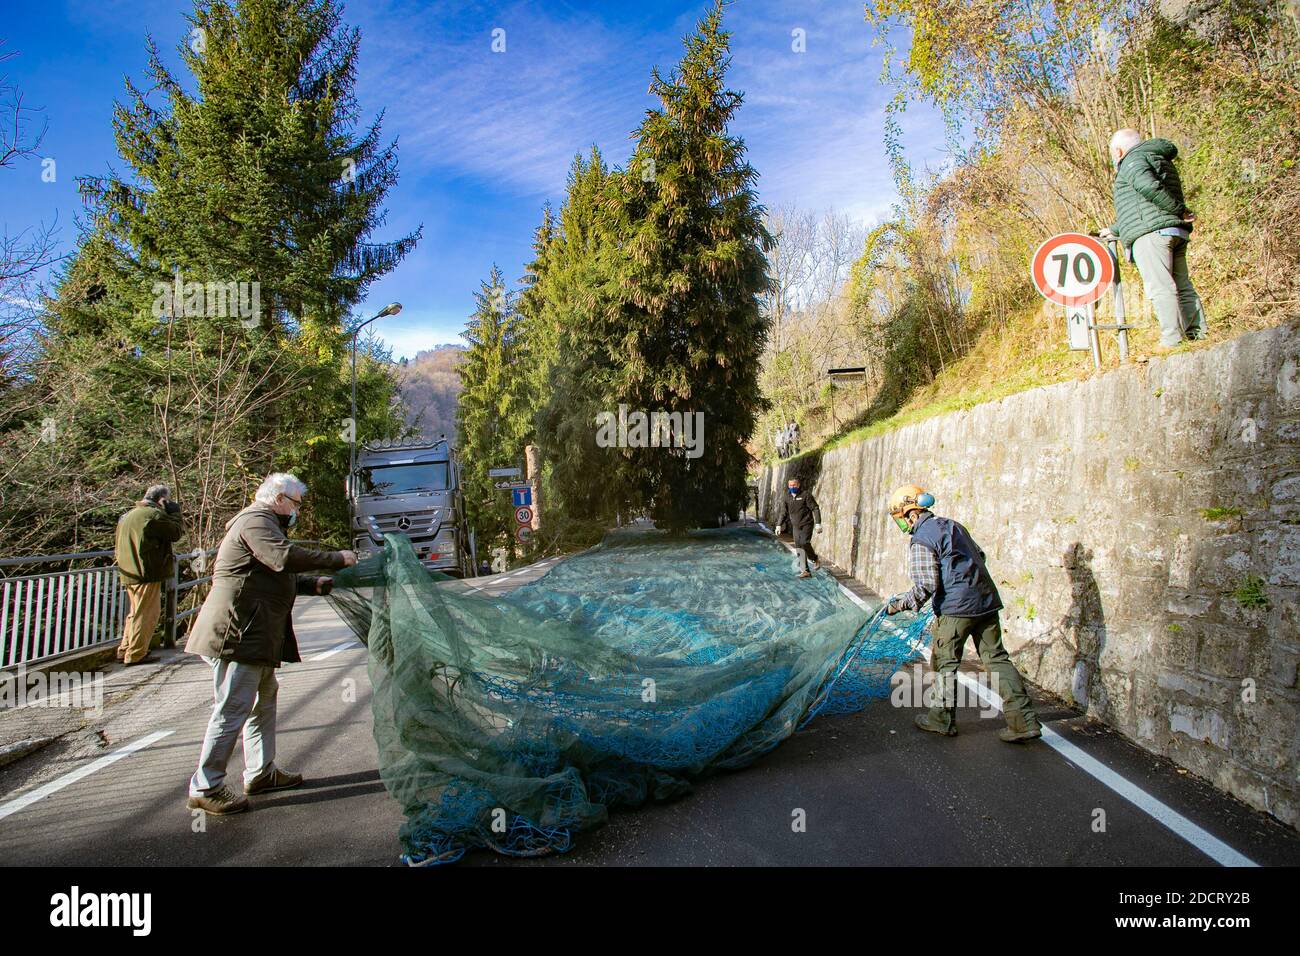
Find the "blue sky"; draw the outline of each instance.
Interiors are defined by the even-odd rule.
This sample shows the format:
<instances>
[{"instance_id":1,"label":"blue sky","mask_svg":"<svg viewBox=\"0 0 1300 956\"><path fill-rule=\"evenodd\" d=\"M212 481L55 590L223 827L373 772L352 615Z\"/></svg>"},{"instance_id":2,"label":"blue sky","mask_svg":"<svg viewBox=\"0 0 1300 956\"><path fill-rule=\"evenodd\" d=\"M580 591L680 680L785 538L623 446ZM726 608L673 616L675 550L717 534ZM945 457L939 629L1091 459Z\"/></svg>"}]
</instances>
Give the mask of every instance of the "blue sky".
<instances>
[{"instance_id":1,"label":"blue sky","mask_svg":"<svg viewBox=\"0 0 1300 956\"><path fill-rule=\"evenodd\" d=\"M521 274L544 201L560 205L571 157L597 143L611 165L623 165L632 149L631 133L655 101L647 92L651 67L671 68L681 56L681 41L708 6L705 0L622 3L550 0L517 3L396 0L357 0L345 6L345 19L363 32L357 96L367 118L385 110L384 132L399 141L400 181L388 196L389 222L379 239L393 238L423 224L423 242L395 271L373 286L359 314L371 315L389 301L402 301L405 311L374 325L398 357L457 338L473 305L472 294L495 261L511 279ZM882 47L874 47L860 0L736 0L726 15L734 55L728 83L746 95L732 130L745 138L763 204L839 210L869 224L886 214L895 197L882 144L883 107L892 93L879 83ZM0 225L8 234L57 217L66 252L76 237L76 177L123 167L114 150L110 118L114 100L123 100L123 77L142 78L145 36L150 33L174 64L173 48L186 37L185 0L89 0L32 4L0 0L0 37L17 56L0 67L23 90L26 105L42 107L49 127L40 155L56 160L56 182L42 182L39 160L0 172ZM903 129L914 166L939 166L945 159L941 125L930 111L911 108ZM792 30L805 30L806 53L792 51ZM494 29L505 30L505 53L491 51Z\"/></svg>"}]
</instances>

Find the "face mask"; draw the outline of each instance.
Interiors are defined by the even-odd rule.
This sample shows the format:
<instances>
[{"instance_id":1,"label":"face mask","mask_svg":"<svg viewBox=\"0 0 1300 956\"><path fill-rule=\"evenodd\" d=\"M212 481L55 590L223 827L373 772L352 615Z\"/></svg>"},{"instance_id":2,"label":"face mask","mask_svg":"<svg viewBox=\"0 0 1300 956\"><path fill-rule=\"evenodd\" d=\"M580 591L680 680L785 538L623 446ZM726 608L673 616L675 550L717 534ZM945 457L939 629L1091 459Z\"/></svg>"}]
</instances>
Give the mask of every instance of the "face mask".
<instances>
[{"instance_id":1,"label":"face mask","mask_svg":"<svg viewBox=\"0 0 1300 956\"><path fill-rule=\"evenodd\" d=\"M789 494L793 496L798 494L800 489L797 487L788 487Z\"/></svg>"},{"instance_id":2,"label":"face mask","mask_svg":"<svg viewBox=\"0 0 1300 956\"><path fill-rule=\"evenodd\" d=\"M913 530L911 526L905 518L898 516L894 516L894 520L896 524L902 532L910 534Z\"/></svg>"},{"instance_id":3,"label":"face mask","mask_svg":"<svg viewBox=\"0 0 1300 956\"><path fill-rule=\"evenodd\" d=\"M294 511L288 518L287 525L288 528L292 528L296 525L298 518L298 512Z\"/></svg>"},{"instance_id":4,"label":"face mask","mask_svg":"<svg viewBox=\"0 0 1300 956\"><path fill-rule=\"evenodd\" d=\"M281 528L286 530L293 527L297 522L298 515L296 511L289 515L276 514L276 517Z\"/></svg>"}]
</instances>

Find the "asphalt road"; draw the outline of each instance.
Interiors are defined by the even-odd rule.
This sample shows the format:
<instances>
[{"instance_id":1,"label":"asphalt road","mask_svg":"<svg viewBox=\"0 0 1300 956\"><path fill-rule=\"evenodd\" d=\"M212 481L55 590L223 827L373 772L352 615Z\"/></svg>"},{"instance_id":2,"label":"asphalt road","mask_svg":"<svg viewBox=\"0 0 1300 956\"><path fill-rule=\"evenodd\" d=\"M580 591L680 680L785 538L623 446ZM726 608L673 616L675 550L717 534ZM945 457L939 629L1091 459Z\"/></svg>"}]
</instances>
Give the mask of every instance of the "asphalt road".
<instances>
[{"instance_id":1,"label":"asphalt road","mask_svg":"<svg viewBox=\"0 0 1300 956\"><path fill-rule=\"evenodd\" d=\"M1044 722L1086 756L1073 762L1042 741L1015 747L997 739L1001 721L963 712L960 736L945 739L918 732L911 727L914 710L881 701L858 714L820 719L747 770L713 777L682 800L614 814L607 826L577 836L570 854L518 862L486 853L469 853L460 865L1217 865L1197 841L1263 865L1300 865L1300 836L1070 711L1042 702ZM94 725L0 771L0 862L9 865L399 865L397 831L403 817L378 778L364 651L323 601L305 601L295 617L305 663L281 669L277 763L308 777L300 789L253 797L251 811L227 818L195 816L184 804L210 708L208 667L199 659L173 651L131 698L114 705ZM1097 773L1146 792L1148 808L1181 817L1182 836L1098 780ZM507 590L543 573L545 567L489 581L488 590ZM238 750L229 770L236 783L243 768ZM1092 775L1077 766L1091 758Z\"/></svg>"}]
</instances>

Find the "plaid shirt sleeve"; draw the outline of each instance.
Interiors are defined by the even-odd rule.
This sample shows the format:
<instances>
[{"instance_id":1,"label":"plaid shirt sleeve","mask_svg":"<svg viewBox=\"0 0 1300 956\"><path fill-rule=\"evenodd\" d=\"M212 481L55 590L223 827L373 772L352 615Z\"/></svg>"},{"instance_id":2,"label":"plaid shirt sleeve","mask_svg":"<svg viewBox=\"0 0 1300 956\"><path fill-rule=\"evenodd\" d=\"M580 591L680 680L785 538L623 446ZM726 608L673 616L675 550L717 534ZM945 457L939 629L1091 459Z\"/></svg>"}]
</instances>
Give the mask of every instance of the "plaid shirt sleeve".
<instances>
[{"instance_id":1,"label":"plaid shirt sleeve","mask_svg":"<svg viewBox=\"0 0 1300 956\"><path fill-rule=\"evenodd\" d=\"M940 569L938 559L933 551L916 541L912 541L909 550L909 575L913 583L912 589L899 597L893 604L895 610L919 611L938 589L940 581Z\"/></svg>"}]
</instances>

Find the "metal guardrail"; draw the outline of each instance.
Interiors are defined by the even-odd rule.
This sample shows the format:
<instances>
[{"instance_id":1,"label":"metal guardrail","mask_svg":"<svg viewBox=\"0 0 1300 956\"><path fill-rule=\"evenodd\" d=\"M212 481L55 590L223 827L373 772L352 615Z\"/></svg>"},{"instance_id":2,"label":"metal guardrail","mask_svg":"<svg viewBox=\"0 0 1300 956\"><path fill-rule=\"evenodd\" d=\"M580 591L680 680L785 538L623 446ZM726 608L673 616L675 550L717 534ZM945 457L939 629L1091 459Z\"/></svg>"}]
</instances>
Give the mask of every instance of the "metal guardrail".
<instances>
[{"instance_id":1,"label":"metal guardrail","mask_svg":"<svg viewBox=\"0 0 1300 956\"><path fill-rule=\"evenodd\" d=\"M76 650L117 640L120 636L120 625L128 610L127 596L118 579L116 566L103 566L31 573L0 579L0 667L29 664ZM86 552L74 554L1 559L0 567L20 567L45 564L69 564L82 560L112 560L113 552Z\"/></svg>"},{"instance_id":2,"label":"metal guardrail","mask_svg":"<svg viewBox=\"0 0 1300 956\"><path fill-rule=\"evenodd\" d=\"M111 550L61 554L0 558L0 668L35 664L70 652L115 644L122 637L122 627L129 610L129 599L121 583ZM172 575L163 585L163 646L174 647L180 624L197 613L202 603L196 599L189 608L179 610L190 592L213 581L206 565L217 549L196 550L176 554ZM191 567L198 576L182 578L184 567ZM24 573L6 577L5 568L17 568ZM303 546L319 546L317 541L294 541ZM86 561L93 566L77 569L69 566ZM37 570L50 565L59 566L51 570Z\"/></svg>"}]
</instances>

